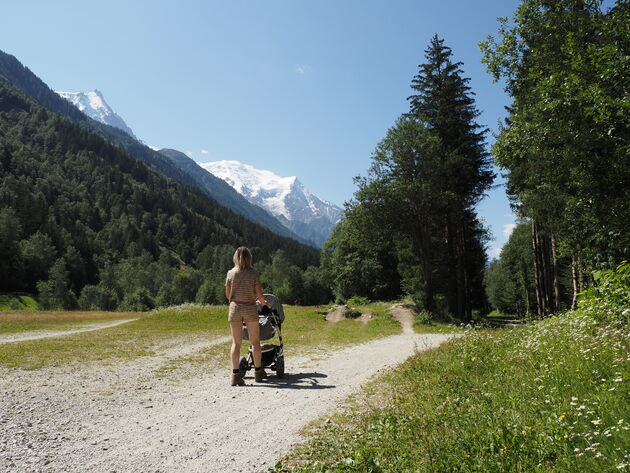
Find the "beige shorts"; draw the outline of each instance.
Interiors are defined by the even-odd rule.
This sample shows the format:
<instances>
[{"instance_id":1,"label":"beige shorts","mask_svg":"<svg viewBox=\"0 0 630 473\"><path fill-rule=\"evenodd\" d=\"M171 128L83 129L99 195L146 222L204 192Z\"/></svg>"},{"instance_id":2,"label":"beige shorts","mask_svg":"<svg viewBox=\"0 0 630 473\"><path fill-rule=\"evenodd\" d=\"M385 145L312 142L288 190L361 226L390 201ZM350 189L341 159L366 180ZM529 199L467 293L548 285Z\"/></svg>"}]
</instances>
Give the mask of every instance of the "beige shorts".
<instances>
[{"instance_id":1,"label":"beige shorts","mask_svg":"<svg viewBox=\"0 0 630 473\"><path fill-rule=\"evenodd\" d=\"M231 322L257 322L259 317L257 307L255 302L249 303L243 303L231 301L229 306L228 321Z\"/></svg>"}]
</instances>

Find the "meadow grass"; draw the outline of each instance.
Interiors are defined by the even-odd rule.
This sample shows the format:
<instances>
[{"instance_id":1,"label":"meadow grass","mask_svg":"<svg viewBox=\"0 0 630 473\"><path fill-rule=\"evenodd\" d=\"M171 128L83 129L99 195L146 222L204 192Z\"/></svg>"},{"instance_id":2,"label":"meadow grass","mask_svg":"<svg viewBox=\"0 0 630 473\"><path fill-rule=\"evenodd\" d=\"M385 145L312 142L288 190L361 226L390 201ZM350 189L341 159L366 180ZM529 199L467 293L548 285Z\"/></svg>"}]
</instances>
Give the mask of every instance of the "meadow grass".
<instances>
[{"instance_id":1,"label":"meadow grass","mask_svg":"<svg viewBox=\"0 0 630 473\"><path fill-rule=\"evenodd\" d=\"M349 345L366 342L374 339L399 333L401 332L400 324L391 317L388 310L389 305L382 303L376 303L356 308L362 312L372 314L373 318L365 324L359 320L348 319L337 322L329 322L325 320L326 307L309 307L291 306L285 307L286 322L283 328L283 338L288 350L295 350L326 353Z\"/></svg>"},{"instance_id":2,"label":"meadow grass","mask_svg":"<svg viewBox=\"0 0 630 473\"><path fill-rule=\"evenodd\" d=\"M62 330L90 322L139 317L139 319L122 325L95 331L29 341L0 344L0 366L33 369L90 361L111 363L136 357L156 355L159 349L187 342L209 340L230 335L229 326L227 322L227 306L202 306L186 305L147 313L80 312L43 312L8 315L0 315L0 333L15 333L30 330ZM305 354L325 354L342 347L400 333L400 326L389 314L387 304L377 303L361 309L372 312L374 318L365 324L357 320L345 320L334 323L325 321L326 307L285 306L286 321L283 327L283 336L286 356L299 356ZM193 365L206 367L227 363L228 343L199 350L169 361L159 371L158 375L165 376L170 372L176 377L194 374ZM243 355L247 351L248 343L243 343Z\"/></svg>"},{"instance_id":3,"label":"meadow grass","mask_svg":"<svg viewBox=\"0 0 630 473\"><path fill-rule=\"evenodd\" d=\"M628 376L629 329L598 325L592 318L576 313L569 313L515 329L474 331L435 350L415 355L393 372L374 381L329 423L320 423L306 432L308 441L272 468L274 472L584 472L627 471L630 467L630 412Z\"/></svg>"},{"instance_id":4,"label":"meadow grass","mask_svg":"<svg viewBox=\"0 0 630 473\"><path fill-rule=\"evenodd\" d=\"M82 311L45 311L29 312L25 311L23 312L12 312L0 313L0 335L21 333L39 330L44 331L55 331L70 330L76 327L80 327L97 323L104 323L124 319L133 319L143 316L143 313L129 312Z\"/></svg>"},{"instance_id":5,"label":"meadow grass","mask_svg":"<svg viewBox=\"0 0 630 473\"><path fill-rule=\"evenodd\" d=\"M306 355L322 356L344 347L399 333L401 332L400 324L391 317L388 310L389 305L384 303L377 303L359 308L363 312L370 313L374 316L367 324L357 320L344 320L332 323L325 320L326 307L300 306L284 306L286 320L282 327L285 357L294 357ZM200 350L187 356L172 360L161 368L157 375L183 379L195 375L195 367L220 366L229 364L228 353L230 342ZM249 344L244 340L241 351L242 356L246 356ZM271 340L261 342L279 344L277 335ZM229 330L226 322L224 334L229 336Z\"/></svg>"},{"instance_id":6,"label":"meadow grass","mask_svg":"<svg viewBox=\"0 0 630 473\"><path fill-rule=\"evenodd\" d=\"M0 344L0 366L33 369L90 361L113 362L136 357L155 355L157 349L172 346L192 340L210 339L226 335L226 308L222 306L200 306L188 305L146 313L93 313L93 318L86 318L71 312L31 314L34 326L40 330L45 322L49 329L55 329L82 321L101 321L118 318L140 318L125 324L100 330L29 341ZM25 327L29 321L5 322L13 323Z\"/></svg>"}]
</instances>

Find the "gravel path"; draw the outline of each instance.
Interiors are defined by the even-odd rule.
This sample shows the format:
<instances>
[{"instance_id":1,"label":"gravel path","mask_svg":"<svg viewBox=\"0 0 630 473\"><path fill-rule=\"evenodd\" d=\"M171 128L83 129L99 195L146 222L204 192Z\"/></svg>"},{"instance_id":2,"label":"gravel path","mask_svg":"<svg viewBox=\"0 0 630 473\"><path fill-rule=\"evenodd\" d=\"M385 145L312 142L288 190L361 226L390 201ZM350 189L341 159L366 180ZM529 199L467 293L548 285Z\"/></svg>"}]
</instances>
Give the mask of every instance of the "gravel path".
<instances>
[{"instance_id":1,"label":"gravel path","mask_svg":"<svg viewBox=\"0 0 630 473\"><path fill-rule=\"evenodd\" d=\"M138 319L125 319L113 322L105 323L97 323L84 326L78 329L73 329L62 331L34 331L23 333L4 335L0 335L0 344L40 339L52 337L56 337L104 329L112 327L137 320Z\"/></svg>"},{"instance_id":2,"label":"gravel path","mask_svg":"<svg viewBox=\"0 0 630 473\"><path fill-rule=\"evenodd\" d=\"M210 371L176 382L154 376L155 370L165 363L226 339L188 344L166 351L158 357L143 358L110 366L89 365L78 368L34 371L0 370L0 471L7 472L188 472L263 472L302 439L297 431L310 421L333 409L377 372L400 363L416 351L435 347L448 339L450 335L438 334L417 335L405 329L403 333L338 351L323 359L314 359L293 353L290 346L285 347L287 376L281 380L271 376L264 383L256 384L249 376L245 387L229 387L229 370Z\"/></svg>"}]
</instances>

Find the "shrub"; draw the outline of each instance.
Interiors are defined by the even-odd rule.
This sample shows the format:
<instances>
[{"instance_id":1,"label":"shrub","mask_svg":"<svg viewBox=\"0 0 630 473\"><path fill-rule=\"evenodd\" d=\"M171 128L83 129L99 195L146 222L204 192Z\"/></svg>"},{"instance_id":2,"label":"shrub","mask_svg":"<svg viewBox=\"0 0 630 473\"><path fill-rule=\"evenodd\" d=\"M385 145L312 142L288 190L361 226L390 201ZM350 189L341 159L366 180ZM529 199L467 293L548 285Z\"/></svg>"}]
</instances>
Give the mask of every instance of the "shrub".
<instances>
[{"instance_id":1,"label":"shrub","mask_svg":"<svg viewBox=\"0 0 630 473\"><path fill-rule=\"evenodd\" d=\"M81 292L78 302L79 308L83 310L115 310L117 303L117 297L113 291L105 287L92 285L86 285Z\"/></svg>"},{"instance_id":2,"label":"shrub","mask_svg":"<svg viewBox=\"0 0 630 473\"><path fill-rule=\"evenodd\" d=\"M630 263L624 262L614 270L602 271L597 271L593 273L595 284L591 287L579 294L578 304L580 312L593 318L601 322L605 322L622 325L627 325L630 318Z\"/></svg>"},{"instance_id":3,"label":"shrub","mask_svg":"<svg viewBox=\"0 0 630 473\"><path fill-rule=\"evenodd\" d=\"M419 324L429 325L433 323L433 317L430 312L426 311L427 310L423 310L416 313L415 317L415 321L418 325Z\"/></svg>"},{"instance_id":4,"label":"shrub","mask_svg":"<svg viewBox=\"0 0 630 473\"><path fill-rule=\"evenodd\" d=\"M360 306L364 306L370 304L370 300L368 298L361 296L357 296L355 295L347 300L347 304L352 307Z\"/></svg>"},{"instance_id":5,"label":"shrub","mask_svg":"<svg viewBox=\"0 0 630 473\"><path fill-rule=\"evenodd\" d=\"M347 318L356 318L361 317L362 314L361 311L355 309L349 308L344 311L344 316Z\"/></svg>"},{"instance_id":6,"label":"shrub","mask_svg":"<svg viewBox=\"0 0 630 473\"><path fill-rule=\"evenodd\" d=\"M217 304L218 302L216 295L217 295L216 284L209 280L205 280L199 288L196 295L195 300L197 303L204 304ZM220 287L223 289L223 286Z\"/></svg>"},{"instance_id":7,"label":"shrub","mask_svg":"<svg viewBox=\"0 0 630 473\"><path fill-rule=\"evenodd\" d=\"M133 293L125 295L125 296L118 308L121 311L136 311L141 312L150 310L155 308L155 304L152 298L149 293L147 289L140 289Z\"/></svg>"}]
</instances>

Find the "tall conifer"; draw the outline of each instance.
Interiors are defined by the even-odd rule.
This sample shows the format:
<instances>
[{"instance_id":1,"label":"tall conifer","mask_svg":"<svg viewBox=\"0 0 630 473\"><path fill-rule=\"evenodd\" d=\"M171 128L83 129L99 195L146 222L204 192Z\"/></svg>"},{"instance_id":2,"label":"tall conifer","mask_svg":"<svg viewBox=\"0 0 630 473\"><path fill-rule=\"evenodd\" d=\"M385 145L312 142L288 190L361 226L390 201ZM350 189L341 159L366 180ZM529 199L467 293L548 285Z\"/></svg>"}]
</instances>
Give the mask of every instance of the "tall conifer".
<instances>
[{"instance_id":1,"label":"tall conifer","mask_svg":"<svg viewBox=\"0 0 630 473\"><path fill-rule=\"evenodd\" d=\"M483 249L479 231L480 226L473 208L492 184L494 176L489 155L486 150L485 137L487 130L476 123L479 113L474 100L474 94L468 84L470 79L463 76L462 63L453 61L451 49L444 45L444 41L435 35L425 53L426 62L420 65L418 74L414 77L411 87L417 93L407 98L411 105L409 115L424 124L428 131L438 142L437 151L443 190L441 194L445 216L444 228L446 245L446 265L442 267L441 278L445 280L447 301L450 312L463 319L471 319L472 302L475 294L481 291L480 274L484 266L477 264Z\"/></svg>"}]
</instances>

